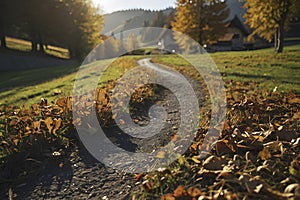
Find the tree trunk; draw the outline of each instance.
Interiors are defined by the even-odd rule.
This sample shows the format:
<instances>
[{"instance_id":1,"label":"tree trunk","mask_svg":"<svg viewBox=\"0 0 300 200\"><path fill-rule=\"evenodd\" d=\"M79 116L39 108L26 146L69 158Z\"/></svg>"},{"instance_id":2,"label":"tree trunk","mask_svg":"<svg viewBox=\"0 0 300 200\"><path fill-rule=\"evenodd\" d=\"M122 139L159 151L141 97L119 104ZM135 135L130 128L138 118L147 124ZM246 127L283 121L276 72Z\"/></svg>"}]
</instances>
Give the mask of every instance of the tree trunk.
<instances>
[{"instance_id":1,"label":"tree trunk","mask_svg":"<svg viewBox=\"0 0 300 200\"><path fill-rule=\"evenodd\" d=\"M45 52L43 43L41 41L39 44L39 51L40 53L44 53Z\"/></svg>"},{"instance_id":2,"label":"tree trunk","mask_svg":"<svg viewBox=\"0 0 300 200\"><path fill-rule=\"evenodd\" d=\"M6 40L5 36L1 36L0 41L1 39L1 48L6 49L7 48L6 41Z\"/></svg>"},{"instance_id":3,"label":"tree trunk","mask_svg":"<svg viewBox=\"0 0 300 200\"><path fill-rule=\"evenodd\" d=\"M280 27L276 29L275 38L274 40L275 44L274 42L275 53L281 53L283 52L284 42L284 30L283 25L280 25Z\"/></svg>"},{"instance_id":4,"label":"tree trunk","mask_svg":"<svg viewBox=\"0 0 300 200\"><path fill-rule=\"evenodd\" d=\"M45 52L44 49L44 45L43 44L41 35L39 33L39 51L40 53L44 53Z\"/></svg>"},{"instance_id":5,"label":"tree trunk","mask_svg":"<svg viewBox=\"0 0 300 200\"><path fill-rule=\"evenodd\" d=\"M283 52L284 42L284 27L282 24L279 29L279 36L278 41L279 43L277 49L278 49L277 53L281 53Z\"/></svg>"},{"instance_id":6,"label":"tree trunk","mask_svg":"<svg viewBox=\"0 0 300 200\"><path fill-rule=\"evenodd\" d=\"M34 40L32 40L32 50L30 51L34 52L37 52L37 42Z\"/></svg>"},{"instance_id":7,"label":"tree trunk","mask_svg":"<svg viewBox=\"0 0 300 200\"><path fill-rule=\"evenodd\" d=\"M275 28L274 41L274 52L277 53L278 43L278 28Z\"/></svg>"}]
</instances>

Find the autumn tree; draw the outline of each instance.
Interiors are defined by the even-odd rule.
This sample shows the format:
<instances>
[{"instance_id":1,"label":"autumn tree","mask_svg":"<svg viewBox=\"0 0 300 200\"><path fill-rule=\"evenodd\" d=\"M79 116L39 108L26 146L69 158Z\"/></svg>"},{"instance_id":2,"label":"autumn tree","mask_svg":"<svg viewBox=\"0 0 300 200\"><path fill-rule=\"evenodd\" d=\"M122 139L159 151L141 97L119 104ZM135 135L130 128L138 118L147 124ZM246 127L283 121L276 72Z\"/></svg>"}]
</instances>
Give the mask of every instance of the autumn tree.
<instances>
[{"instance_id":1,"label":"autumn tree","mask_svg":"<svg viewBox=\"0 0 300 200\"><path fill-rule=\"evenodd\" d=\"M139 42L137 37L134 33L130 33L128 36L127 41L126 49L129 53L133 53L133 51L139 48Z\"/></svg>"},{"instance_id":2,"label":"autumn tree","mask_svg":"<svg viewBox=\"0 0 300 200\"><path fill-rule=\"evenodd\" d=\"M91 0L84 0L86 1L78 0L66 0L68 7L69 19L70 25L69 23L70 30L69 28L68 34L69 38L65 37L67 40L69 49L73 57L82 58L87 55L87 53L91 50L98 44L101 43L100 32L103 27L103 18L98 13L98 8L94 7Z\"/></svg>"},{"instance_id":3,"label":"autumn tree","mask_svg":"<svg viewBox=\"0 0 300 200\"><path fill-rule=\"evenodd\" d=\"M177 4L175 18L171 25L173 30L179 32L183 33L189 36L202 45L206 43L211 43L216 41L223 35L226 23L225 21L229 15L229 9L227 8L226 1L222 0L177 0ZM175 33L175 38L180 47L184 49L190 48L186 46L186 37L176 36Z\"/></svg>"},{"instance_id":4,"label":"autumn tree","mask_svg":"<svg viewBox=\"0 0 300 200\"><path fill-rule=\"evenodd\" d=\"M287 29L290 20L299 8L299 0L246 0L245 8L247 8L247 12L244 16L246 19L246 23L255 31L249 36L253 36L256 34L270 42L274 40L275 53L279 53L283 52L284 42L284 34Z\"/></svg>"}]
</instances>

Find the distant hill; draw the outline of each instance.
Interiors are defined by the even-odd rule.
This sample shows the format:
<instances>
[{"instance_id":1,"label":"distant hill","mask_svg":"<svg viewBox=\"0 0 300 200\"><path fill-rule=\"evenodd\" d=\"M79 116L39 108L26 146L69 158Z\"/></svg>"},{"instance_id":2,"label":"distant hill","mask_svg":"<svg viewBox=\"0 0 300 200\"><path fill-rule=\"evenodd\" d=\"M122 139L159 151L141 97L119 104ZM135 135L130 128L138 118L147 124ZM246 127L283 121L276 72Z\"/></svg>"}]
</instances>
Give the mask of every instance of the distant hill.
<instances>
[{"instance_id":1,"label":"distant hill","mask_svg":"<svg viewBox=\"0 0 300 200\"><path fill-rule=\"evenodd\" d=\"M132 9L134 10L129 10L119 11L109 14L104 15L105 25L105 26L101 33L103 34L110 35L111 35L113 31L114 33L118 33L123 30L129 30L131 29L143 27L145 21L146 22L151 22L159 11L154 11L139 9ZM228 19L229 20L233 19L236 14L243 23L246 20L242 17L246 11L243 7L244 3L243 1L239 0L227 0L227 4L231 11L229 16ZM165 15L167 15L171 12L176 10L173 8L167 8L169 9L162 10Z\"/></svg>"},{"instance_id":2,"label":"distant hill","mask_svg":"<svg viewBox=\"0 0 300 200\"><path fill-rule=\"evenodd\" d=\"M109 14L104 15L105 26L101 33L103 34L110 35L112 32L117 33L121 31L122 30L130 30L130 29L143 27L145 22L151 22L157 14L160 11L154 11L138 9L139 10L131 10L119 11ZM165 15L167 15L172 11L174 11L174 8L168 8L163 10L162 10Z\"/></svg>"}]
</instances>

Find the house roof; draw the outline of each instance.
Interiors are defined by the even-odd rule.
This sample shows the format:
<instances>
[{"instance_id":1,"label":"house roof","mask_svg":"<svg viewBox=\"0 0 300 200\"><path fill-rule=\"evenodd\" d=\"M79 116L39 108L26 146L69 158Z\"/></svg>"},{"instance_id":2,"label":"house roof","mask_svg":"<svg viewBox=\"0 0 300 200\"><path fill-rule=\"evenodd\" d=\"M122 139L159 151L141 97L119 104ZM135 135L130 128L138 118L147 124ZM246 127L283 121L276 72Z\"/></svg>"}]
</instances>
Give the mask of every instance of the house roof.
<instances>
[{"instance_id":1,"label":"house roof","mask_svg":"<svg viewBox=\"0 0 300 200\"><path fill-rule=\"evenodd\" d=\"M231 41L233 39L234 35L234 33L226 33L225 35L221 37L218 41L220 42L224 42Z\"/></svg>"},{"instance_id":2,"label":"house roof","mask_svg":"<svg viewBox=\"0 0 300 200\"><path fill-rule=\"evenodd\" d=\"M244 35L249 35L250 33L250 31L242 21L241 23L241 21L237 15L235 15L235 17L228 23L227 27L235 27L242 31Z\"/></svg>"}]
</instances>

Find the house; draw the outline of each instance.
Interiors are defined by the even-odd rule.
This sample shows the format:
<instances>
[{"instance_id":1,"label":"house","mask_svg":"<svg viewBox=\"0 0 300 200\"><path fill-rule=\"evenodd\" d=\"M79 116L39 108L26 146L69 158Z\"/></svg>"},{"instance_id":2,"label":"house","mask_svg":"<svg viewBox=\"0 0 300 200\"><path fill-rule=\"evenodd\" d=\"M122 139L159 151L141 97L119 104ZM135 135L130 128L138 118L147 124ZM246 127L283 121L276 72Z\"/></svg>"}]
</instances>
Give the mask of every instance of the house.
<instances>
[{"instance_id":1,"label":"house","mask_svg":"<svg viewBox=\"0 0 300 200\"><path fill-rule=\"evenodd\" d=\"M208 51L225 51L238 50L242 50L246 48L246 47L250 44L246 42L246 38L249 36L250 32L243 22L239 19L237 15L235 15L232 20L229 21L226 26L226 30L225 34L221 37L219 39L216 43L207 46Z\"/></svg>"}]
</instances>

